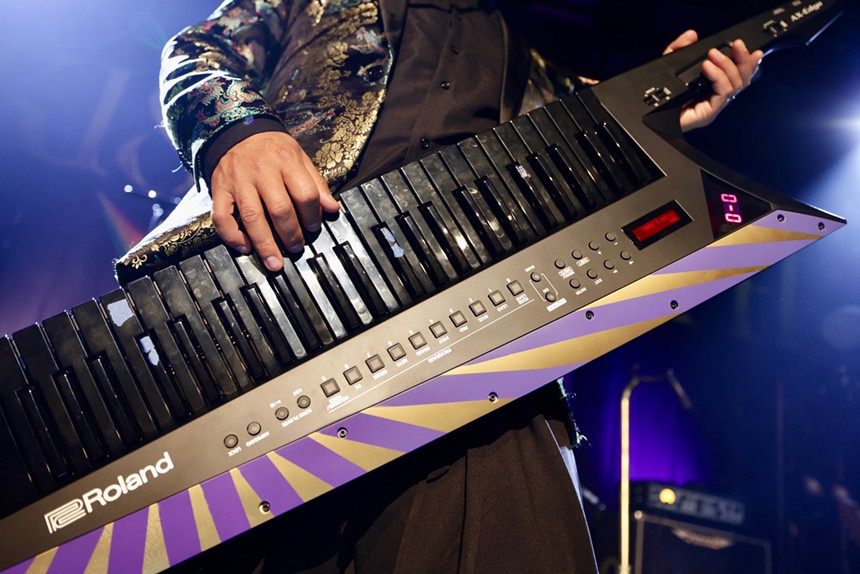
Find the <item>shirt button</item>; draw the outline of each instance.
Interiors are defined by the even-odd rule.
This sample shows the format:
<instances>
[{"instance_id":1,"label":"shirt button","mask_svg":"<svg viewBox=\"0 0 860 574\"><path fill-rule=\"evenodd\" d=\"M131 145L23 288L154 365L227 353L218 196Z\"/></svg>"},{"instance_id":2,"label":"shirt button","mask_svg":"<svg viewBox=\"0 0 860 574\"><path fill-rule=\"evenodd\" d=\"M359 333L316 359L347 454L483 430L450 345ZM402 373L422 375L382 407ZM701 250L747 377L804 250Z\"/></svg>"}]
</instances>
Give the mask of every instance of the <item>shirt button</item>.
<instances>
[{"instance_id":1,"label":"shirt button","mask_svg":"<svg viewBox=\"0 0 860 574\"><path fill-rule=\"evenodd\" d=\"M446 81L442 81L444 82L441 82L441 87L446 90L450 88L451 86L450 82Z\"/></svg>"},{"instance_id":2,"label":"shirt button","mask_svg":"<svg viewBox=\"0 0 860 574\"><path fill-rule=\"evenodd\" d=\"M423 149L429 149L430 145L430 141L426 138L423 138L420 140L420 144Z\"/></svg>"},{"instance_id":3,"label":"shirt button","mask_svg":"<svg viewBox=\"0 0 860 574\"><path fill-rule=\"evenodd\" d=\"M460 48L457 46L451 46L451 49L452 53L457 54L461 53L460 52Z\"/></svg>"}]
</instances>

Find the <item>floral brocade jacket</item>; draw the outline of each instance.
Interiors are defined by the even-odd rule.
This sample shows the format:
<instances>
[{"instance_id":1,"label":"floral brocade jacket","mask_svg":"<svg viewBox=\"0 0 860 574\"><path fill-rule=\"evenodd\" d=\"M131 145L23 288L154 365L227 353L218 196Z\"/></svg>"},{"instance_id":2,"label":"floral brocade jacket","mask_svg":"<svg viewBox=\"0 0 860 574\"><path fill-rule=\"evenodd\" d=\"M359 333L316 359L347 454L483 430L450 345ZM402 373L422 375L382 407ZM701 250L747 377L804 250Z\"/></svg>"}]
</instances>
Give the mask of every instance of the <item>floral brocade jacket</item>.
<instances>
[{"instance_id":1,"label":"floral brocade jacket","mask_svg":"<svg viewBox=\"0 0 860 574\"><path fill-rule=\"evenodd\" d=\"M380 9L379 0L228 0L205 21L182 31L166 45L162 58L161 90L165 127L186 168L194 174L195 185L168 218L115 263L117 278L121 285L219 244L211 219L211 201L201 170L201 158L209 142L227 128L241 122L245 124L278 122L296 139L335 191L353 174L384 101L396 49L390 40L399 38L403 23L391 14L403 14L407 0L385 0L388 10ZM549 68L533 50L524 57L531 60L521 78L509 73L501 95L502 122L578 88L579 80ZM401 3L402 10L392 10L388 3Z\"/></svg>"}]
</instances>

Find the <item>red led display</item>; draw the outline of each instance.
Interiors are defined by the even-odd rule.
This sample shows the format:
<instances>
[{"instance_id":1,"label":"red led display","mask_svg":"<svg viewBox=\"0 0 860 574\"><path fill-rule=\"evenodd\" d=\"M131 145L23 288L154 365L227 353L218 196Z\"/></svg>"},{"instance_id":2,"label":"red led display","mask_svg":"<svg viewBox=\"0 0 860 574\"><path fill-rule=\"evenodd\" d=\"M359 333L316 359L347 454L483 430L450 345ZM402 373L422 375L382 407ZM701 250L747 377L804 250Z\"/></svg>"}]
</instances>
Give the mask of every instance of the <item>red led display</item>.
<instances>
[{"instance_id":1,"label":"red led display","mask_svg":"<svg viewBox=\"0 0 860 574\"><path fill-rule=\"evenodd\" d=\"M638 241L643 242L665 230L677 223L682 219L678 212L674 208L670 208L632 229L631 232Z\"/></svg>"}]
</instances>

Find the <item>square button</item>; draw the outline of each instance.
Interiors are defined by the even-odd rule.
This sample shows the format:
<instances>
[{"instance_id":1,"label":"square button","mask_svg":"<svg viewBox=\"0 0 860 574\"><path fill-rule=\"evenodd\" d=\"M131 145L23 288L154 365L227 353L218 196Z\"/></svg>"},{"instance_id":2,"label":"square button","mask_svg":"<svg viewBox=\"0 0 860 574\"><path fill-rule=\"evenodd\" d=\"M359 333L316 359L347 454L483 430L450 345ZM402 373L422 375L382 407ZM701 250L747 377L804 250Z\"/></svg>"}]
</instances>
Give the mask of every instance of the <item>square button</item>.
<instances>
[{"instance_id":1,"label":"square button","mask_svg":"<svg viewBox=\"0 0 860 574\"><path fill-rule=\"evenodd\" d=\"M497 291L493 291L493 292L489 294L489 298L493 305L498 306L504 303L505 299L501 292Z\"/></svg>"},{"instance_id":2,"label":"square button","mask_svg":"<svg viewBox=\"0 0 860 574\"><path fill-rule=\"evenodd\" d=\"M441 337L447 333L447 330L441 322L435 322L430 327L431 333L437 338Z\"/></svg>"},{"instance_id":3,"label":"square button","mask_svg":"<svg viewBox=\"0 0 860 574\"><path fill-rule=\"evenodd\" d=\"M343 373L349 385L353 385L361 381L363 377L361 373L357 367L351 367Z\"/></svg>"},{"instance_id":4,"label":"square button","mask_svg":"<svg viewBox=\"0 0 860 574\"><path fill-rule=\"evenodd\" d=\"M334 379L329 379L321 384L321 388L326 396L326 397L330 397L340 391L340 389L337 383Z\"/></svg>"},{"instance_id":5,"label":"square button","mask_svg":"<svg viewBox=\"0 0 860 574\"><path fill-rule=\"evenodd\" d=\"M388 348L388 352L393 361L397 361L403 358L406 354L406 353L402 346L398 343Z\"/></svg>"},{"instance_id":6,"label":"square button","mask_svg":"<svg viewBox=\"0 0 860 574\"><path fill-rule=\"evenodd\" d=\"M521 284L517 281L512 281L506 286L513 296L520 295L524 290Z\"/></svg>"},{"instance_id":7,"label":"square button","mask_svg":"<svg viewBox=\"0 0 860 574\"><path fill-rule=\"evenodd\" d=\"M427 343L422 333L419 332L409 337L409 340L412 345L414 349L418 349L426 345Z\"/></svg>"},{"instance_id":8,"label":"square button","mask_svg":"<svg viewBox=\"0 0 860 574\"><path fill-rule=\"evenodd\" d=\"M374 373L379 371L383 369L385 365L383 361L379 355L374 355L365 361L371 372Z\"/></svg>"},{"instance_id":9,"label":"square button","mask_svg":"<svg viewBox=\"0 0 860 574\"><path fill-rule=\"evenodd\" d=\"M478 301L473 303L469 306L472 312L476 317L482 315L486 313L486 308L482 302Z\"/></svg>"},{"instance_id":10,"label":"square button","mask_svg":"<svg viewBox=\"0 0 860 574\"><path fill-rule=\"evenodd\" d=\"M450 319L455 327L459 327L467 322L465 315L461 311L457 311L450 315Z\"/></svg>"}]
</instances>

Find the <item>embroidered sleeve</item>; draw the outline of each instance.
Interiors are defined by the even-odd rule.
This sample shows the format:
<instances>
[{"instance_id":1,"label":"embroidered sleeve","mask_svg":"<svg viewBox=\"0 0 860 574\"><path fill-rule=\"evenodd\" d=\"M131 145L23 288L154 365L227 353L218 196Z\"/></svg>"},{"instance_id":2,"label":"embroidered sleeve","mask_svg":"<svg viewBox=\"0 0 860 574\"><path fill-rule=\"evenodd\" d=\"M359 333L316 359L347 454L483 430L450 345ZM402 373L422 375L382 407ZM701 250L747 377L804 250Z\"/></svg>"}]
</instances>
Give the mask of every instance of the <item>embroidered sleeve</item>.
<instances>
[{"instance_id":1,"label":"embroidered sleeve","mask_svg":"<svg viewBox=\"0 0 860 574\"><path fill-rule=\"evenodd\" d=\"M205 21L185 29L167 43L163 52L160 82L164 120L169 136L186 167L199 175L199 152L212 137L228 126L241 121L249 123L260 117L278 118L261 93L276 62L276 53L286 26L288 0L228 0Z\"/></svg>"}]
</instances>

